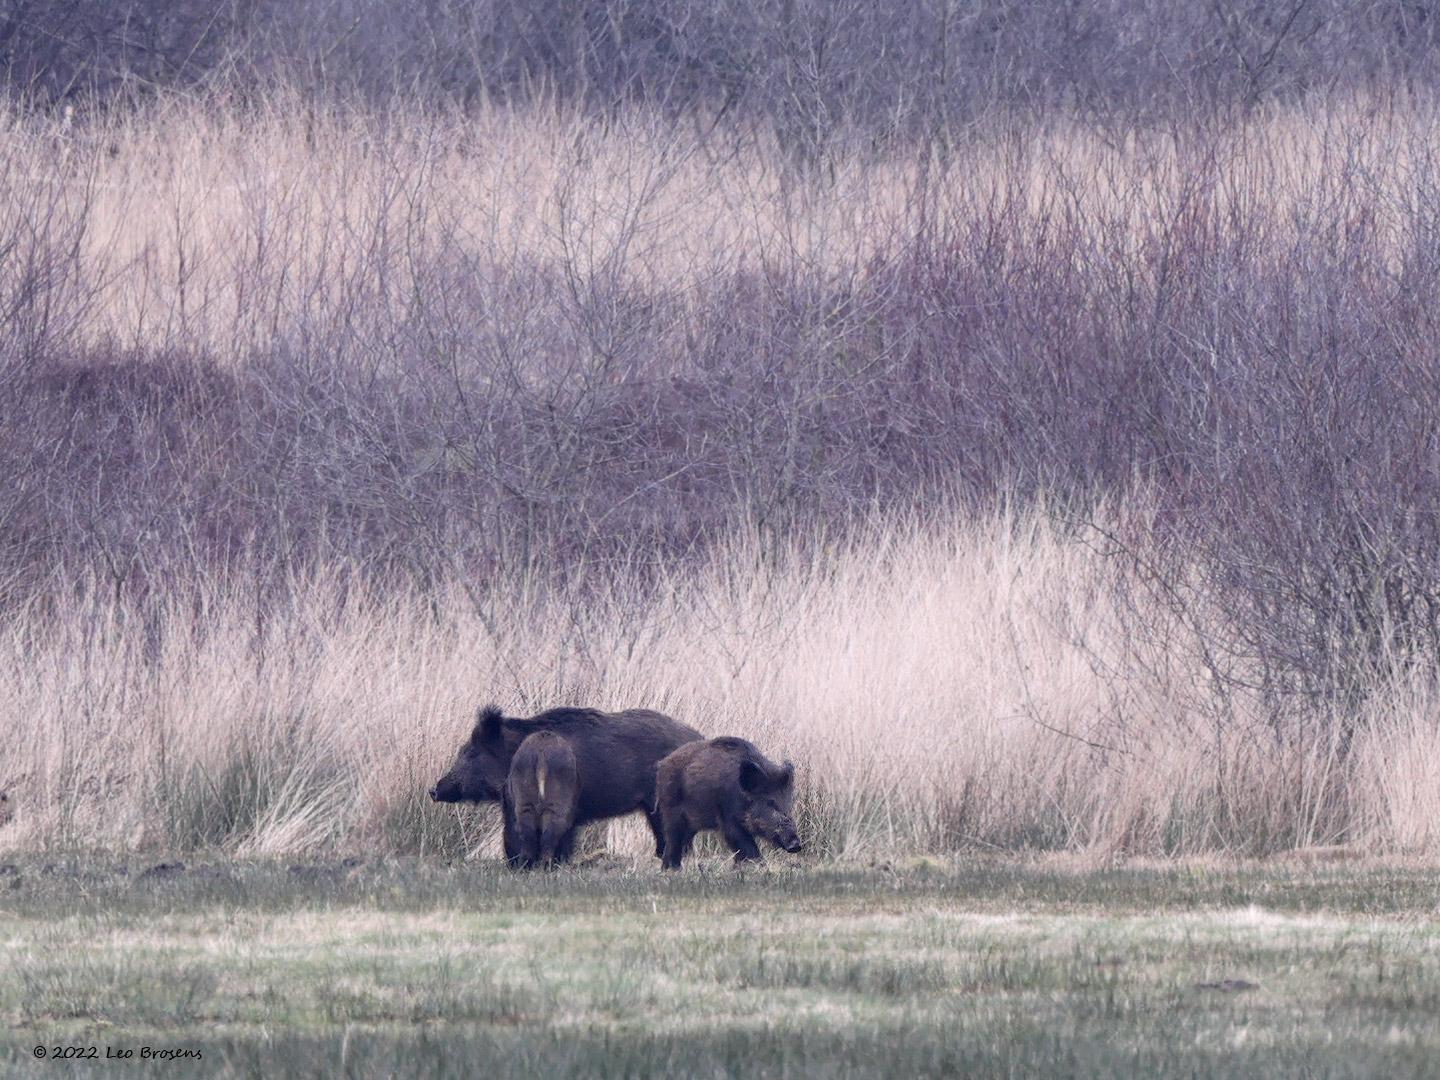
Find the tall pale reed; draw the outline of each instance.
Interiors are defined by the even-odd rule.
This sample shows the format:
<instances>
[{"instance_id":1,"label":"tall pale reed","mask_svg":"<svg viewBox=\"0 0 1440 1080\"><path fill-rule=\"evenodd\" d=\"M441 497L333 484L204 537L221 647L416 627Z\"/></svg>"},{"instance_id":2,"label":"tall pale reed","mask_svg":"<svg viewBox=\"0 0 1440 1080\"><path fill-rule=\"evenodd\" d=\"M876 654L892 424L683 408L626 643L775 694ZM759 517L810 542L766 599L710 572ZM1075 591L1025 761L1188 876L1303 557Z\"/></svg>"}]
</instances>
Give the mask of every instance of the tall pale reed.
<instances>
[{"instance_id":1,"label":"tall pale reed","mask_svg":"<svg viewBox=\"0 0 1440 1080\"><path fill-rule=\"evenodd\" d=\"M804 825L821 851L840 856L1031 848L1160 853L1267 850L1350 839L1382 849L1432 850L1440 838L1428 823L1440 801L1440 748L1431 696L1413 687L1378 697L1347 756L1324 738L1276 735L1251 701L1228 699L1223 720L1200 661L1174 627L1167 664L1141 663L1106 555L1055 527L1042 512L981 519L871 527L839 540L815 536L777 552L756 533L738 536L702 567L640 588L623 583L577 606L500 583L499 621L482 618L458 590L432 603L371 594L354 582L321 578L297 587L289 606L257 622L255 600L239 587L178 588L163 611L139 612L91 595L12 618L0 638L0 704L10 735L0 746L0 777L17 812L0 831L3 847L210 848L257 854L348 850L478 852L493 850L494 810L431 806L423 795L466 733L477 703L493 700L517 714L561 703L662 708L713 734L740 734L800 764ZM611 846L638 855L646 843L641 828L612 827Z\"/></svg>"},{"instance_id":2,"label":"tall pale reed","mask_svg":"<svg viewBox=\"0 0 1440 1080\"><path fill-rule=\"evenodd\" d=\"M71 129L0 111L0 171L16 220L3 232L46 238L66 260L79 339L131 348L199 349L231 361L338 326L358 337L398 333L422 304L438 309L451 302L449 273L503 275L528 266L561 267L571 283L628 282L685 296L722 273L794 265L850 278L918 236L963 243L1006 220L1041 238L1063 221L1097 249L1132 260L1173 242L1175 231L1223 226L1232 213L1265 228L1264 244L1276 251L1339 215L1388 236L1426 221L1428 193L1414 181L1426 175L1440 142L1434 106L1426 99L1303 103L1263 111L1224 131L1108 133L1065 122L1014 130L1002 124L977 130L939 163L917 150L840 152L822 180L793 176L771 138L750 128L682 124L635 109L602 127L564 112L497 109L452 117L423 110L325 112L281 94L241 111L221 99L180 100ZM1192 220L1197 190L1213 195L1212 218Z\"/></svg>"}]
</instances>

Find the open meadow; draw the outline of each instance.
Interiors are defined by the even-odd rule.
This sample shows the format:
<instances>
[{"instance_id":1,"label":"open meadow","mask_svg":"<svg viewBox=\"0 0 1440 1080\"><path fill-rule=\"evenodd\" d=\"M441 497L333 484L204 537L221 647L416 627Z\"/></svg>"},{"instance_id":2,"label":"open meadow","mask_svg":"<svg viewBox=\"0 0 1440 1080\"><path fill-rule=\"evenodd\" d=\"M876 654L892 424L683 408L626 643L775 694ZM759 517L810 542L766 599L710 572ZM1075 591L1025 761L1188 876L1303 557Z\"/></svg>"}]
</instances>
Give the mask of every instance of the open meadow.
<instances>
[{"instance_id":1,"label":"open meadow","mask_svg":"<svg viewBox=\"0 0 1440 1080\"><path fill-rule=\"evenodd\" d=\"M712 858L675 877L625 860L600 860L552 874L513 875L494 864L408 859L301 861L199 859L182 864L99 858L25 858L0 866L0 1071L25 1076L731 1076L1103 1076L1430 1077L1440 1051L1440 933L1435 918L1440 872L1414 866L1298 860L1267 864L1156 864L1098 869L1051 859L898 860L888 865L834 865L774 857L766 867L739 873ZM36 1062L36 1047L96 1047L97 1060ZM141 1047L197 1051L200 1059L140 1061ZM106 1051L136 1050L134 1061L105 1060Z\"/></svg>"}]
</instances>

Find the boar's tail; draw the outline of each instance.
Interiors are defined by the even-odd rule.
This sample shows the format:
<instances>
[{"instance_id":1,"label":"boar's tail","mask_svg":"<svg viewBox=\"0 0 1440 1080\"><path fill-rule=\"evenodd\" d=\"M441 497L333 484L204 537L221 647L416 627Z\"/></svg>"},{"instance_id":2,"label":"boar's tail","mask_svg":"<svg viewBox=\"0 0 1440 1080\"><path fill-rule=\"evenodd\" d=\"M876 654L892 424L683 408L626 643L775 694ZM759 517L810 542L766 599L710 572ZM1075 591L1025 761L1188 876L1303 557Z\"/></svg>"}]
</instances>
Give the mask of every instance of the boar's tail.
<instances>
[{"instance_id":1,"label":"boar's tail","mask_svg":"<svg viewBox=\"0 0 1440 1080\"><path fill-rule=\"evenodd\" d=\"M547 763L543 757L538 763L536 776L539 800L545 800L546 788L548 773Z\"/></svg>"}]
</instances>

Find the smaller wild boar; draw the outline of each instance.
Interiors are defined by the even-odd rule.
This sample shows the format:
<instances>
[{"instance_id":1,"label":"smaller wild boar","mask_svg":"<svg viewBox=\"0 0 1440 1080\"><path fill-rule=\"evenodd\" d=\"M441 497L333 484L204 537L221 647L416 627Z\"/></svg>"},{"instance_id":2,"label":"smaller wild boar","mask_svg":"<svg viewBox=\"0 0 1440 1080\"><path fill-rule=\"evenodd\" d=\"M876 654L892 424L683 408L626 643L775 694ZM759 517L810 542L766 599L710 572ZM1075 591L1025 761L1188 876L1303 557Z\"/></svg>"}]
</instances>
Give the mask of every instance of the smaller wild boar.
<instances>
[{"instance_id":1,"label":"smaller wild boar","mask_svg":"<svg viewBox=\"0 0 1440 1080\"><path fill-rule=\"evenodd\" d=\"M564 737L553 731L543 730L527 736L519 745L512 759L502 801L508 827L518 849L513 863L518 867L548 866L570 860L575 836L575 819L579 796L579 775L574 749Z\"/></svg>"},{"instance_id":2,"label":"smaller wild boar","mask_svg":"<svg viewBox=\"0 0 1440 1080\"><path fill-rule=\"evenodd\" d=\"M663 759L657 767L657 808L664 834L663 868L678 870L697 832L716 828L734 851L736 864L761 858L755 839L757 835L790 852L801 851L801 843L792 814L794 769L790 761L775 766L749 741L731 736L683 745Z\"/></svg>"}]
</instances>

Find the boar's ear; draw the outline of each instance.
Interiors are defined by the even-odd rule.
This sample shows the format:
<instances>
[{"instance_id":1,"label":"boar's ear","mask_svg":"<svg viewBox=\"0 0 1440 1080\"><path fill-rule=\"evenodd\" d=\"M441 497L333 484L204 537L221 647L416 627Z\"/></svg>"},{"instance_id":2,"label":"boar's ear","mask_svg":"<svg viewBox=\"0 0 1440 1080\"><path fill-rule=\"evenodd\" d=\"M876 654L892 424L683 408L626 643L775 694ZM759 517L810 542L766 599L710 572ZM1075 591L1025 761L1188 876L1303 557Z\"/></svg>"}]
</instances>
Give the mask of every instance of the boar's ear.
<instances>
[{"instance_id":1,"label":"boar's ear","mask_svg":"<svg viewBox=\"0 0 1440 1080\"><path fill-rule=\"evenodd\" d=\"M755 793L763 789L766 785L768 778L763 768L753 760L746 759L741 763L739 779L742 790L748 793Z\"/></svg>"},{"instance_id":2,"label":"boar's ear","mask_svg":"<svg viewBox=\"0 0 1440 1080\"><path fill-rule=\"evenodd\" d=\"M499 740L501 736L501 727L503 716L500 709L492 705L488 705L479 710L477 720L471 735L471 744L479 746Z\"/></svg>"},{"instance_id":3,"label":"boar's ear","mask_svg":"<svg viewBox=\"0 0 1440 1080\"><path fill-rule=\"evenodd\" d=\"M794 778L794 766L791 761L786 760L781 767L777 776L776 781L778 787L783 790L792 786Z\"/></svg>"}]
</instances>

